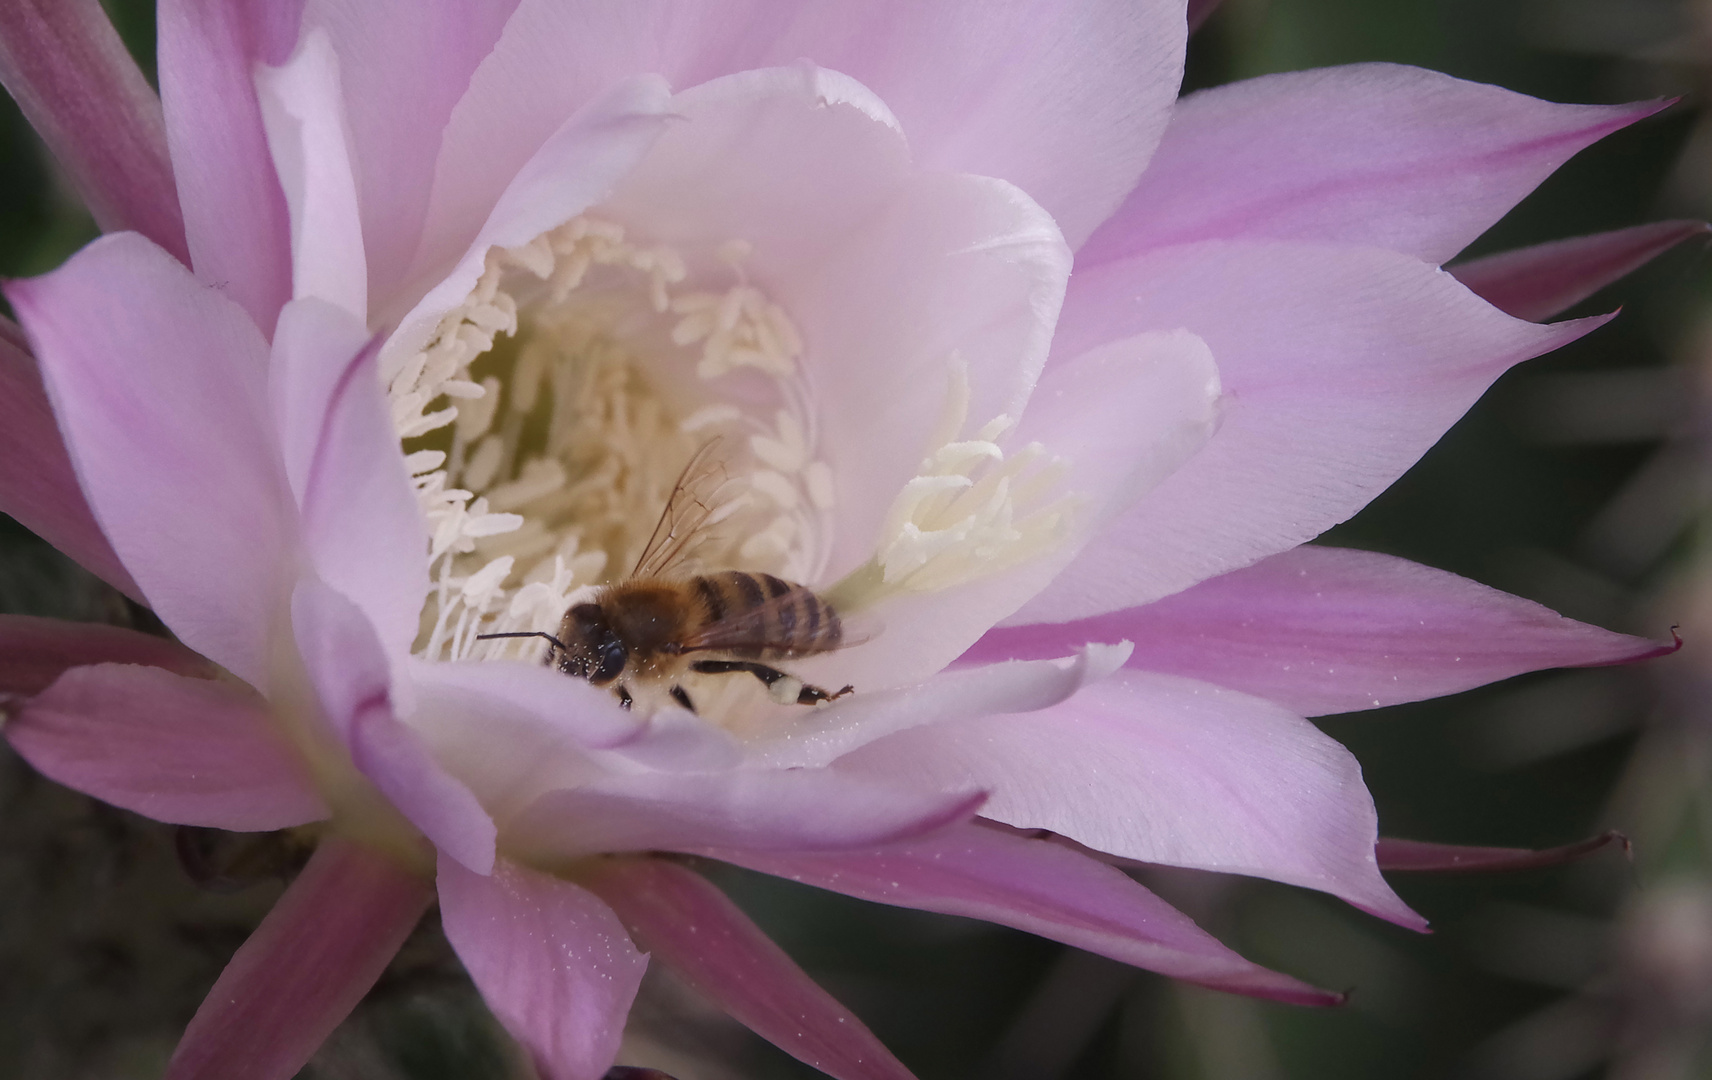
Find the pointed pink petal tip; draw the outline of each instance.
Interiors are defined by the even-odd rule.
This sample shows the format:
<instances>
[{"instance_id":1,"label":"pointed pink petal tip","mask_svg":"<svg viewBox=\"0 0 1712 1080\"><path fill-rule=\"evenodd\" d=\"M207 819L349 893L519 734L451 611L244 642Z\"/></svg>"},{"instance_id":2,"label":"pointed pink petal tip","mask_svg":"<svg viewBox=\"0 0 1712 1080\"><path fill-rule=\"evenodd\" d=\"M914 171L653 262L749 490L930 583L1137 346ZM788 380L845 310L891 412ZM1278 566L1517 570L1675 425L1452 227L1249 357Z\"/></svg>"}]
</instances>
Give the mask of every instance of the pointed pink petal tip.
<instances>
[{"instance_id":1,"label":"pointed pink petal tip","mask_svg":"<svg viewBox=\"0 0 1712 1080\"><path fill-rule=\"evenodd\" d=\"M1672 220L1546 243L1493 255L1446 267L1449 272L1475 293L1509 315L1540 322L1558 314L1632 272L1686 240L1712 235L1712 223L1690 220Z\"/></svg>"},{"instance_id":2,"label":"pointed pink petal tip","mask_svg":"<svg viewBox=\"0 0 1712 1080\"><path fill-rule=\"evenodd\" d=\"M1632 855L1632 844L1627 836L1615 830L1578 842L1548 849L1527 849L1463 846L1388 838L1380 838L1376 845L1376 858L1382 870L1399 872L1472 873L1528 870L1556 866L1580 860L1613 844L1619 844L1627 857Z\"/></svg>"},{"instance_id":3,"label":"pointed pink petal tip","mask_svg":"<svg viewBox=\"0 0 1712 1080\"><path fill-rule=\"evenodd\" d=\"M1292 1004L1321 1006L1341 1004L1346 995L1320 990L1289 976L1262 968L1239 956L1118 869L1063 845L984 824L959 826L930 838L858 851L819 854L710 850L702 854L750 869L880 903L985 920L1033 933L1132 965L1214 989Z\"/></svg>"},{"instance_id":4,"label":"pointed pink petal tip","mask_svg":"<svg viewBox=\"0 0 1712 1080\"><path fill-rule=\"evenodd\" d=\"M323 841L306 867L227 966L190 1023L167 1068L165 1080L290 1080L375 983L434 897L431 883L369 848L334 837Z\"/></svg>"},{"instance_id":5,"label":"pointed pink petal tip","mask_svg":"<svg viewBox=\"0 0 1712 1080\"><path fill-rule=\"evenodd\" d=\"M148 666L195 678L213 678L218 670L211 662L174 641L114 626L17 615L0 615L0 694L33 695L43 691L70 668L106 663Z\"/></svg>"},{"instance_id":6,"label":"pointed pink petal tip","mask_svg":"<svg viewBox=\"0 0 1712 1080\"><path fill-rule=\"evenodd\" d=\"M54 155L103 231L139 231L188 264L183 222L165 135L161 104L97 0L28 0L0 5L0 79Z\"/></svg>"},{"instance_id":7,"label":"pointed pink petal tip","mask_svg":"<svg viewBox=\"0 0 1712 1080\"><path fill-rule=\"evenodd\" d=\"M731 901L716 886L691 869L659 858L605 860L587 887L612 907L642 947L672 967L688 984L752 1030L801 1061L840 1080L915 1080L909 1070L851 1013L814 982Z\"/></svg>"},{"instance_id":8,"label":"pointed pink petal tip","mask_svg":"<svg viewBox=\"0 0 1712 1080\"><path fill-rule=\"evenodd\" d=\"M1549 667L1596 667L1637 662L1674 652L1680 645L1612 632L1565 618L1544 607L1448 573L1379 553L1307 545L1203 582L1154 603L1075 622L1003 628L991 632L964 657L969 662L1052 655L1082 642L1125 639L1134 643L1128 666L1192 677L1278 702L1309 716L1361 710L1444 695Z\"/></svg>"}]
</instances>

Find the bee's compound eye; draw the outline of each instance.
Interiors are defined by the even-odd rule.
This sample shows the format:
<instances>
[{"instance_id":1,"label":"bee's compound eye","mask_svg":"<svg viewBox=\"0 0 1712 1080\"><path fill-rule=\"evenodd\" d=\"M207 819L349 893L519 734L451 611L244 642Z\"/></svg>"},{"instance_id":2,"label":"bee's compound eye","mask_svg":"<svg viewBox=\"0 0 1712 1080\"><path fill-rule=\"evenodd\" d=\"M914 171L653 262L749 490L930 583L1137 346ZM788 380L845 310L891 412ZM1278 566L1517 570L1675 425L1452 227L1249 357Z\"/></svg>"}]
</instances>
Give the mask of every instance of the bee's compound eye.
<instances>
[{"instance_id":1,"label":"bee's compound eye","mask_svg":"<svg viewBox=\"0 0 1712 1080\"><path fill-rule=\"evenodd\" d=\"M596 685L603 685L617 678L622 672L627 661L627 652L622 643L615 638L610 637L598 647L598 663L595 669L588 677L589 681Z\"/></svg>"}]
</instances>

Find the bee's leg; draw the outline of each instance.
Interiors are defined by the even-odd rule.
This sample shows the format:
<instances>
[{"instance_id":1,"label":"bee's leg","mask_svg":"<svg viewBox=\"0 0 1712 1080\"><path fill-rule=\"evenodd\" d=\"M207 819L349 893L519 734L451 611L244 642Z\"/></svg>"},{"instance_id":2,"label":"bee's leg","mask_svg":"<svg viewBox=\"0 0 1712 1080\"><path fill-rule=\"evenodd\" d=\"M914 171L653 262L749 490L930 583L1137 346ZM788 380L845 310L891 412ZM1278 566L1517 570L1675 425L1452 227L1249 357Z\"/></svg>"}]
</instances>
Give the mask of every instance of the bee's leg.
<instances>
[{"instance_id":1,"label":"bee's leg","mask_svg":"<svg viewBox=\"0 0 1712 1080\"><path fill-rule=\"evenodd\" d=\"M693 714L698 713L691 699L685 690L680 686L674 685L670 690L670 694L674 700L686 710Z\"/></svg>"},{"instance_id":2,"label":"bee's leg","mask_svg":"<svg viewBox=\"0 0 1712 1080\"><path fill-rule=\"evenodd\" d=\"M631 710L634 700L627 687L621 684L617 687L620 706L626 710Z\"/></svg>"},{"instance_id":3,"label":"bee's leg","mask_svg":"<svg viewBox=\"0 0 1712 1080\"><path fill-rule=\"evenodd\" d=\"M709 674L748 672L762 681L773 698L781 704L813 705L834 700L853 692L853 686L847 685L833 694L819 687L803 683L787 673L757 662L747 661L706 660L693 663L691 668L698 673Z\"/></svg>"},{"instance_id":4,"label":"bee's leg","mask_svg":"<svg viewBox=\"0 0 1712 1080\"><path fill-rule=\"evenodd\" d=\"M813 705L836 700L854 692L853 685L847 684L837 691L830 693L818 687L804 684L797 697L797 703L804 705Z\"/></svg>"}]
</instances>

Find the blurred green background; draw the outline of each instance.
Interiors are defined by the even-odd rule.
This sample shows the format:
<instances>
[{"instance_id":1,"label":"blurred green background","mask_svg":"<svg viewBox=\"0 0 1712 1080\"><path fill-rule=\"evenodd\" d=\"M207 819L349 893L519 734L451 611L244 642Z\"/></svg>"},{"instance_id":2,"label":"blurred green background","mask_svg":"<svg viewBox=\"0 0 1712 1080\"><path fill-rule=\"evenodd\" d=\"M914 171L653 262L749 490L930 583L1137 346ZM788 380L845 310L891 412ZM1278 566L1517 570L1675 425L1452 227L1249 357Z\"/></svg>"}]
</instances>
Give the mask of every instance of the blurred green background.
<instances>
[{"instance_id":1,"label":"blurred green background","mask_svg":"<svg viewBox=\"0 0 1712 1080\"><path fill-rule=\"evenodd\" d=\"M708 868L747 909L926 1080L1520 1078L1712 1076L1702 1036L1712 1012L1712 905L1705 887L1712 819L1692 654L1633 669L1544 674L1434 702L1329 719L1322 726L1361 758L1387 835L1477 844L1551 846L1619 826L1638 841L1632 865L1611 849L1577 866L1503 876L1393 878L1438 932L1418 937L1312 893L1218 876L1160 872L1146 880L1252 958L1354 996L1341 1010L1304 1010L1215 995L988 925L886 909L726 869ZM1624 310L1612 326L1509 375L1400 483L1326 540L1404 555L1532 598L1579 618L1659 638L1690 618L1696 525L1705 497L1697 415L1710 265L1703 245L1688 244L1570 314ZM1406 62L1560 101L1605 102L1680 95L1683 101L1575 158L1471 250L1478 253L1664 218L1712 215L1712 181L1701 126L1712 48L1701 5L1654 0L1228 0L1191 44L1188 89L1270 72L1365 61ZM290 859L291 852L239 849L218 836L188 837L53 787L0 749L0 1075L30 1078L153 1076L225 958L280 890L277 881L219 893L192 883L176 848L188 839L216 861ZM431 924L305 1077L500 1077L512 1060ZM96 233L9 100L0 105L0 275L49 270ZM814 1076L713 1013L682 988L654 978L636 1012L630 1058L696 1080ZM10 520L0 517L0 611L125 622L138 614ZM152 5L112 0L112 16L152 78Z\"/></svg>"}]
</instances>

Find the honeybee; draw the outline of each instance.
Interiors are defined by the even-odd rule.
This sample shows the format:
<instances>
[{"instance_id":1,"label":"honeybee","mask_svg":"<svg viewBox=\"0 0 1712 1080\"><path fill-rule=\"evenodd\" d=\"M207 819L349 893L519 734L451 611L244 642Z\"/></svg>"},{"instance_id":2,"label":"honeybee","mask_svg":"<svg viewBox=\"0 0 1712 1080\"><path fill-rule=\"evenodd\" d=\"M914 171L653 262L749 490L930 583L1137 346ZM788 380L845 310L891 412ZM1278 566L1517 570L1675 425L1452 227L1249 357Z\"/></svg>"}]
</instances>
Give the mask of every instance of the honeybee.
<instances>
[{"instance_id":1,"label":"honeybee","mask_svg":"<svg viewBox=\"0 0 1712 1080\"><path fill-rule=\"evenodd\" d=\"M705 443L677 479L660 518L633 571L622 581L599 588L589 600L572 605L564 614L556 636L540 632L486 634L480 638L541 637L551 645L544 662L599 687L612 687L622 707L631 709L638 689L664 686L675 703L694 714L696 705L681 681L685 675L749 674L761 681L774 701L783 704L818 705L854 692L851 685L832 693L780 670L772 663L831 652L848 644L842 620L831 604L808 587L769 574L734 570L695 575L675 573L697 544L714 510L701 491L722 472Z\"/></svg>"}]
</instances>

